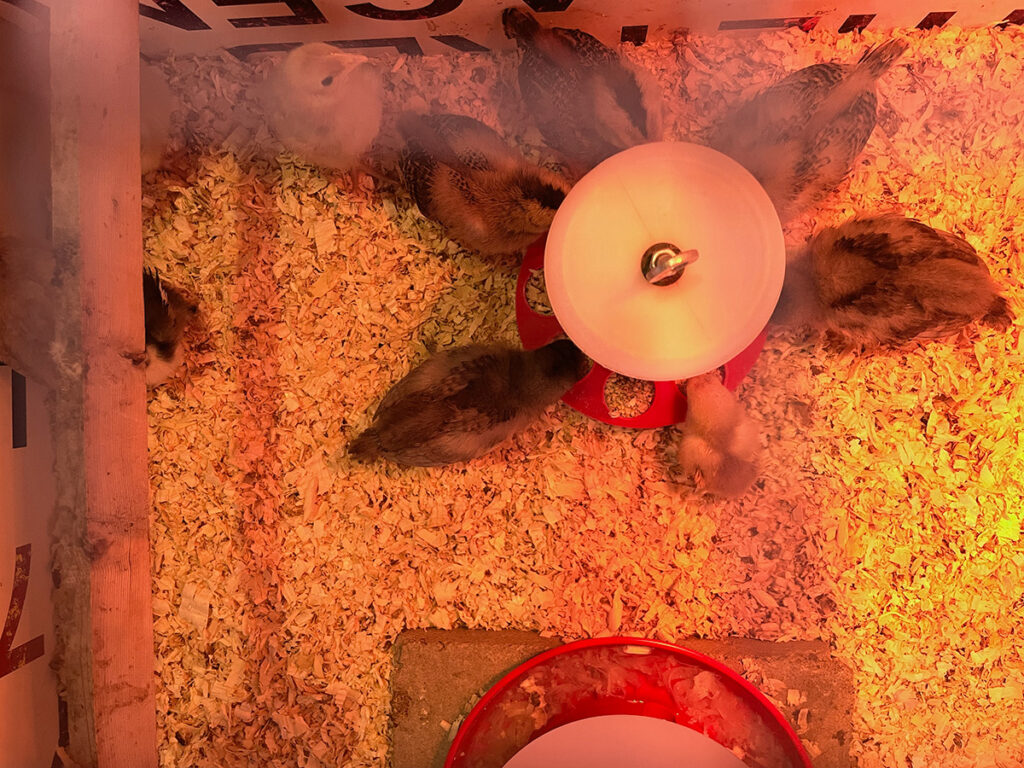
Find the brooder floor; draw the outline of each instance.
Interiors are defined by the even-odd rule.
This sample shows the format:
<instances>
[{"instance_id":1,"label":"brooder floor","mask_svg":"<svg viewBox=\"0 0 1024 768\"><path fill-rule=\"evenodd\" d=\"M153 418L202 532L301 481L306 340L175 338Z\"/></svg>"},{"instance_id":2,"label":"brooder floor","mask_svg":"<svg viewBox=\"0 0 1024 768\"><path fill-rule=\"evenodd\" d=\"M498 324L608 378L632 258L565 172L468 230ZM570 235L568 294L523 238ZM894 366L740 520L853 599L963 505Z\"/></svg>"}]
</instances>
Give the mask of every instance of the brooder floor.
<instances>
[{"instance_id":1,"label":"brooder floor","mask_svg":"<svg viewBox=\"0 0 1024 768\"><path fill-rule=\"evenodd\" d=\"M665 638L744 636L765 639L825 639L855 672L858 738L852 746L862 768L1020 766L1024 761L1024 542L1021 538L1024 344L1018 324L1002 335L984 329L902 353L855 357L774 335L740 394L764 425L763 477L739 502L705 499L673 474L674 430L635 432L600 425L560 405L506 447L470 464L430 470L352 464L343 450L390 384L433 349L476 341L514 341L514 261L495 262L464 252L418 215L407 196L367 180L357 192L284 154L257 122L252 88L269 64L240 63L226 56L162 62L185 106L178 114L179 150L170 168L145 180L143 206L146 260L200 298L204 326L192 332L186 372L151 397L152 542L161 764L165 766L382 766L385 760L390 643L404 627L528 628L571 638L615 632ZM904 59L880 82L880 123L853 175L816 215L793 228L790 241L856 213L898 211L963 235L979 249L1021 316L1024 298L1018 283L1024 240L1024 33L1014 26L1003 30L914 32ZM695 138L728 107L789 71L822 60L852 61L883 36L790 32L657 41L627 54L656 73L666 92L669 138ZM390 59L390 99L474 115L528 143L539 144L511 90L514 56L463 55Z\"/></svg>"}]
</instances>

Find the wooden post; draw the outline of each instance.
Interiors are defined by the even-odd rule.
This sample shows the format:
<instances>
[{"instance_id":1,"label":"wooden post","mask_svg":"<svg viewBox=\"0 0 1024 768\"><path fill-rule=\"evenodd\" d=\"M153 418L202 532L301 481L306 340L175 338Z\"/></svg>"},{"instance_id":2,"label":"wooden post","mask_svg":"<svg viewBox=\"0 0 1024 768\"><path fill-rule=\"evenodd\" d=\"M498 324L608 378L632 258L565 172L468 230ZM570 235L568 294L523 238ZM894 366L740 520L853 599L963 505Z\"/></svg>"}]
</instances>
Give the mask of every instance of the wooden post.
<instances>
[{"instance_id":1,"label":"wooden post","mask_svg":"<svg viewBox=\"0 0 1024 768\"><path fill-rule=\"evenodd\" d=\"M149 536L146 395L143 373L128 358L144 349L141 242L138 3L125 0L51 0L50 7L51 170L53 237L60 311L54 349L64 378L57 395L55 442L58 483L58 528L66 541L53 555L61 579L57 595L63 666L58 670L69 706L69 755L82 766L148 768L157 766Z\"/></svg>"}]
</instances>

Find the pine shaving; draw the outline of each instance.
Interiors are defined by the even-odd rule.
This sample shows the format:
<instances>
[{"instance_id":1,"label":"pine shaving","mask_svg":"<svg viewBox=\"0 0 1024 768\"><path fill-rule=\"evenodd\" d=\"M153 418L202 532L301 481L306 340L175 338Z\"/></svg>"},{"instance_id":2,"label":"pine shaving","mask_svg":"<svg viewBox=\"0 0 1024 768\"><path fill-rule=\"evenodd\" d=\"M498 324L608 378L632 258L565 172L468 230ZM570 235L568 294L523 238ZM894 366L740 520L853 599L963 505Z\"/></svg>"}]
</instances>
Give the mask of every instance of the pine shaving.
<instances>
[{"instance_id":1,"label":"pine shaving","mask_svg":"<svg viewBox=\"0 0 1024 768\"><path fill-rule=\"evenodd\" d=\"M765 640L824 639L854 671L857 703L851 748L860 768L1024 765L1023 553L1020 544L1024 345L1017 325L1003 335L982 328L902 354L842 355L773 336L739 395L768 431L760 481L748 496L729 503L702 497L674 471L675 430L635 431L606 427L560 405L524 433L475 463L431 470L353 464L343 451L390 385L436 349L474 342L517 342L513 303L517 264L468 254L416 211L406 195L364 179L357 189L282 152L263 125L254 94L271 61L242 63L227 56L168 59L163 65L181 99L173 166L147 179L143 196L146 261L201 299L203 322L191 335L185 375L153 393L149 409L157 697L161 766L380 767L386 760L392 642L401 630L417 627L518 628L575 638L615 632L659 638L754 636ZM1024 212L1024 95L1024 33L1013 25L1003 29L940 29L906 35L910 50L880 84L880 123L855 171L817 215L790 228L789 242L855 214L895 210L961 235L977 247L1020 315ZM787 31L748 36L679 37L624 51L657 76L666 92L668 137L698 140L731 106L790 71L823 60L853 61L888 35ZM538 160L552 162L515 98L513 54L389 59L389 104L465 112L497 127ZM791 699L784 680L765 693Z\"/></svg>"}]
</instances>

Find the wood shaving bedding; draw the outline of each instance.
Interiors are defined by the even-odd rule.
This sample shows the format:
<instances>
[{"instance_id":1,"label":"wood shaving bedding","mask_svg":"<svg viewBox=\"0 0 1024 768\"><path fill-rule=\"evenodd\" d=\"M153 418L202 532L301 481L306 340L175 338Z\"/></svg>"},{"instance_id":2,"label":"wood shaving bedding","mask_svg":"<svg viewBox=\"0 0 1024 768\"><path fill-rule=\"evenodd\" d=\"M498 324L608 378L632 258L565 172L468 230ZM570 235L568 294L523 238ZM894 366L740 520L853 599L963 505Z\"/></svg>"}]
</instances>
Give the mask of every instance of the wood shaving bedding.
<instances>
[{"instance_id":1,"label":"wood shaving bedding","mask_svg":"<svg viewBox=\"0 0 1024 768\"><path fill-rule=\"evenodd\" d=\"M154 393L150 403L154 604L162 766L380 766L385 764L391 641L405 627L527 628L568 638L625 632L678 641L689 636L828 640L856 673L856 755L860 768L1017 766L1024 762L1024 638L1017 626L1024 609L1024 551L1021 547L1023 346L1017 325L1004 335L977 328L951 342L869 357L805 346L797 336L773 336L739 395L766 427L766 448L757 488L738 502L703 498L673 475L675 430L635 432L600 425L562 406L502 448L470 464L431 470L353 464L343 451L390 385L433 350L474 341L516 342L513 307L516 265L467 254L417 212L405 194L386 186L343 193L330 175L282 154L260 121L254 94L271 61L241 63L227 56L169 60L163 65L183 103L174 167L146 180L143 204L146 259L202 299L203 324L191 337L186 375ZM855 214L895 210L964 236L977 247L1020 315L1024 212L1022 152L1024 33L1008 29L914 32L906 55L880 82L880 123L853 174L819 212L789 229L789 242ZM817 61L851 61L886 36L787 31L751 36L681 37L623 50L657 75L665 90L668 136L696 140L731 106L790 71ZM389 59L389 104L424 103L484 119L541 159L540 141L508 87L515 57L459 56Z\"/></svg>"},{"instance_id":2,"label":"wood shaving bedding","mask_svg":"<svg viewBox=\"0 0 1024 768\"><path fill-rule=\"evenodd\" d=\"M524 291L527 305L535 312L542 315L550 316L554 314L550 304L550 300L547 293L543 269L533 269L530 274L524 287Z\"/></svg>"}]
</instances>

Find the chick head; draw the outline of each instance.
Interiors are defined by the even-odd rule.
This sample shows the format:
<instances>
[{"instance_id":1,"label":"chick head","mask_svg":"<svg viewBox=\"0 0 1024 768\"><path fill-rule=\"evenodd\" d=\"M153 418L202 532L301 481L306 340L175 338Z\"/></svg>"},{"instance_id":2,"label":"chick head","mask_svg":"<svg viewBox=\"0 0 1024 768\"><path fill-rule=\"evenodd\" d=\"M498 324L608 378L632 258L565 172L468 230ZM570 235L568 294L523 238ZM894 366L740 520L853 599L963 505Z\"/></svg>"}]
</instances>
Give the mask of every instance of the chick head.
<instances>
[{"instance_id":1,"label":"chick head","mask_svg":"<svg viewBox=\"0 0 1024 768\"><path fill-rule=\"evenodd\" d=\"M186 329L191 323L198 313L198 307L196 303L177 288L161 284L161 291L167 310L168 327L166 333L160 334L160 341L180 338Z\"/></svg>"},{"instance_id":2,"label":"chick head","mask_svg":"<svg viewBox=\"0 0 1024 768\"><path fill-rule=\"evenodd\" d=\"M725 387L720 369L715 369L704 374L688 379L685 383L685 391L687 398L687 408L686 425L714 441L721 441L732 429L738 414L742 412L735 395Z\"/></svg>"},{"instance_id":3,"label":"chick head","mask_svg":"<svg viewBox=\"0 0 1024 768\"><path fill-rule=\"evenodd\" d=\"M310 43L295 48L287 56L282 66L285 84L295 93L314 101L332 102L342 97L352 89L364 86L382 86L382 76L368 57L343 51L327 43Z\"/></svg>"},{"instance_id":4,"label":"chick head","mask_svg":"<svg viewBox=\"0 0 1024 768\"><path fill-rule=\"evenodd\" d=\"M731 400L731 394L728 395L722 394L724 379L722 368L716 368L707 372L690 378L685 381L684 386L685 391L688 395L695 392L708 393L715 395L729 396ZM727 389L724 393L728 393Z\"/></svg>"},{"instance_id":5,"label":"chick head","mask_svg":"<svg viewBox=\"0 0 1024 768\"><path fill-rule=\"evenodd\" d=\"M553 380L566 382L567 386L574 384L584 377L590 371L591 361L571 340L562 338L552 342L535 351L541 366L547 376Z\"/></svg>"}]
</instances>

